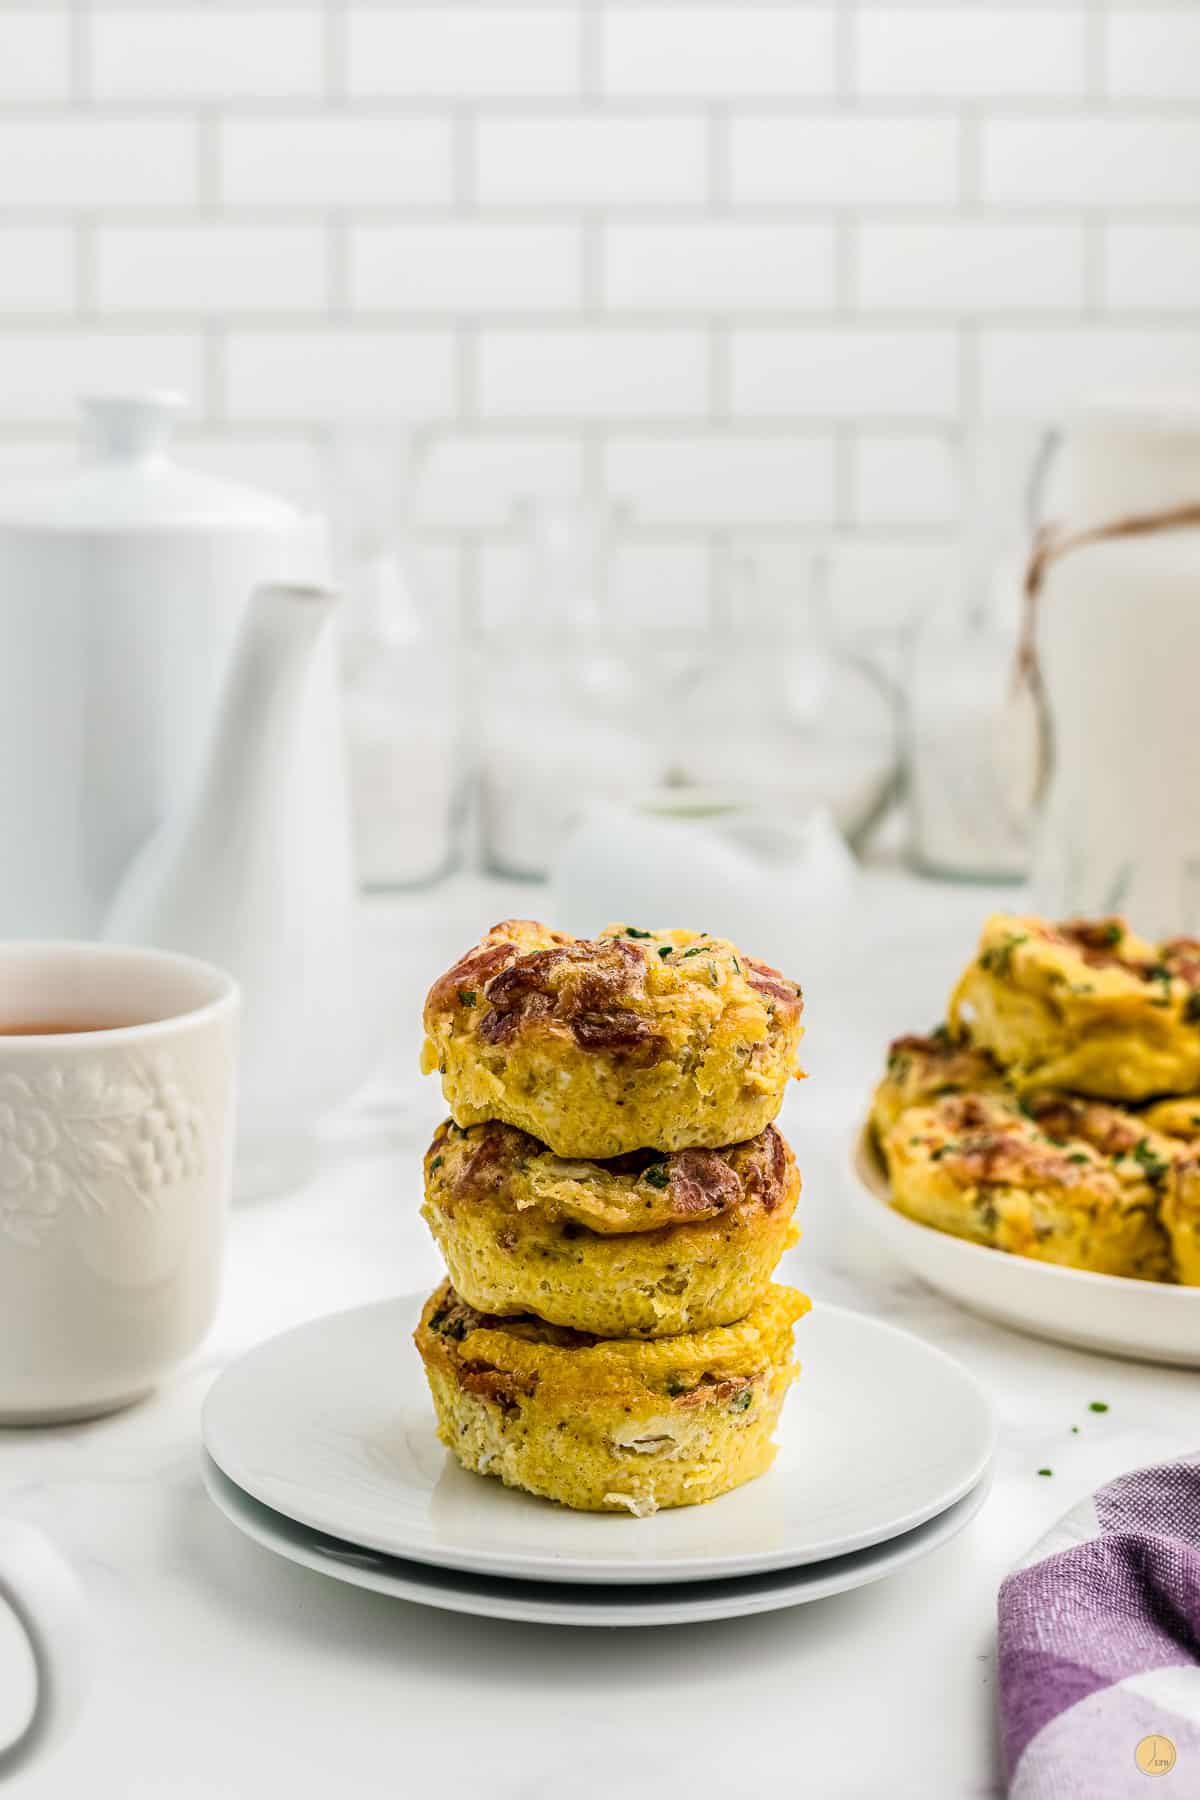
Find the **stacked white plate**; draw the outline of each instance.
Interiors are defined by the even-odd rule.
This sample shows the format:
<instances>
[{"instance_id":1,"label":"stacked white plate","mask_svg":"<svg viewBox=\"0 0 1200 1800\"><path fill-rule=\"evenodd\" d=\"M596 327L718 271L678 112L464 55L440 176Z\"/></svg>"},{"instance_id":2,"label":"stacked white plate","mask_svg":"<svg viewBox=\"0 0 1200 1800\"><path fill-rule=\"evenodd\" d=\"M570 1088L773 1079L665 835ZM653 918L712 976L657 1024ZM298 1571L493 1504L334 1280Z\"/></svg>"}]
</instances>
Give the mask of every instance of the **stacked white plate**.
<instances>
[{"instance_id":1,"label":"stacked white plate","mask_svg":"<svg viewBox=\"0 0 1200 1800\"><path fill-rule=\"evenodd\" d=\"M211 1498L237 1527L278 1555L341 1580L442 1609L524 1621L615 1626L683 1623L775 1610L876 1581L937 1548L968 1524L985 1499L995 1434L990 1406L974 1380L950 1357L906 1333L836 1307L818 1305L796 1332L803 1373L784 1410L777 1462L768 1475L705 1506L666 1511L647 1519L575 1513L463 1471L436 1438L424 1373L410 1339L422 1302L414 1296L319 1319L257 1347L219 1377L204 1407L205 1478Z\"/></svg>"}]
</instances>

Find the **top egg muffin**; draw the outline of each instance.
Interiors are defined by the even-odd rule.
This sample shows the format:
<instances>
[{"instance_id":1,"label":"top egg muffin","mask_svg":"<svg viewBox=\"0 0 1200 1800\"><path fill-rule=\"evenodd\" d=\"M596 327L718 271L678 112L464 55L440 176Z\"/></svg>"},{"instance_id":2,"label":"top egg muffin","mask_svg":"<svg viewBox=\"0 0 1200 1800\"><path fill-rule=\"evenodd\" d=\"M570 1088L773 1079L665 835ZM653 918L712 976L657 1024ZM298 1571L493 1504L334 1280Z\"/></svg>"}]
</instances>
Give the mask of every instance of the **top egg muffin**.
<instances>
[{"instance_id":1,"label":"top egg muffin","mask_svg":"<svg viewBox=\"0 0 1200 1800\"><path fill-rule=\"evenodd\" d=\"M1104 1099L1133 1101L1200 1088L1200 941L1179 937L1156 946L1136 936L1121 917L1050 924L1037 918L999 914L986 921L976 957L963 974L951 999L949 1022L958 1033L967 1021L974 1046L992 1053L1018 1088L1057 1087Z\"/></svg>"},{"instance_id":2,"label":"top egg muffin","mask_svg":"<svg viewBox=\"0 0 1200 1800\"><path fill-rule=\"evenodd\" d=\"M439 1071L448 1108L460 1128L496 1119L534 1135L561 1157L612 1158L640 1149L716 1148L755 1137L774 1119L796 1065L803 1002L799 986L722 939L686 930L654 931L613 924L595 940L573 938L530 920L509 920L498 925L433 985L425 1003L423 1072Z\"/></svg>"}]
</instances>

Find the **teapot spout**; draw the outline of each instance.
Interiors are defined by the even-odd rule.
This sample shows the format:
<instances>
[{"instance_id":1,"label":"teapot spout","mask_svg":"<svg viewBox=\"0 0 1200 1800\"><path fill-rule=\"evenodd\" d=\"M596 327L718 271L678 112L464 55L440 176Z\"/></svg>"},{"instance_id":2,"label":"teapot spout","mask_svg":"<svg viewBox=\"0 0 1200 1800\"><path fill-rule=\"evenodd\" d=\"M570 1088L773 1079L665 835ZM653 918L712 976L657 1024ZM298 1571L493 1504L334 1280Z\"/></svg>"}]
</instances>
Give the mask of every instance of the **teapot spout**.
<instances>
[{"instance_id":1,"label":"teapot spout","mask_svg":"<svg viewBox=\"0 0 1200 1800\"><path fill-rule=\"evenodd\" d=\"M337 597L326 588L270 585L256 589L246 609L198 782L190 798L138 859L119 891L104 930L108 938L186 951L223 966L236 976L244 991L240 1093L243 1133L263 1137L288 1131L346 1096L363 1074L353 962L354 889L332 623Z\"/></svg>"}]
</instances>

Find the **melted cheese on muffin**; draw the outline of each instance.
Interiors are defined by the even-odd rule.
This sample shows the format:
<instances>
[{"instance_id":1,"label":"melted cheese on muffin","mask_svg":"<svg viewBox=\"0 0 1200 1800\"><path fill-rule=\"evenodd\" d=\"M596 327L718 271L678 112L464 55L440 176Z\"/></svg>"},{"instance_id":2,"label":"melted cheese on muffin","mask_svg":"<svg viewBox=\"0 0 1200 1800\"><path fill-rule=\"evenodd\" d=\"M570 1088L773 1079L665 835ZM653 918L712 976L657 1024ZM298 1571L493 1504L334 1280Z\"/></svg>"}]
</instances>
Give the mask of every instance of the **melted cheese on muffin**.
<instances>
[{"instance_id":1,"label":"melted cheese on muffin","mask_svg":"<svg viewBox=\"0 0 1200 1800\"><path fill-rule=\"evenodd\" d=\"M1160 1219L1160 1205L1173 1177L1177 1147L1126 1110L1062 1094L1035 1095L1022 1108L1001 1094L954 1095L902 1113L881 1141L895 1207L921 1223L1010 1253L1097 1272L1151 1280L1171 1278L1168 1243Z\"/></svg>"},{"instance_id":2,"label":"melted cheese on muffin","mask_svg":"<svg viewBox=\"0 0 1200 1800\"><path fill-rule=\"evenodd\" d=\"M871 1107L871 1125L878 1139L882 1139L904 1110L947 1095L968 1092L1002 1091L1007 1086L1002 1072L988 1052L978 1050L966 1039L954 1039L943 1025L928 1035L908 1035L895 1039L889 1047L885 1076L876 1089Z\"/></svg>"},{"instance_id":3,"label":"melted cheese on muffin","mask_svg":"<svg viewBox=\"0 0 1200 1800\"><path fill-rule=\"evenodd\" d=\"M1136 936L1120 918L1050 924L1029 916L995 915L986 922L976 958L962 975L951 1001L949 1020L955 1032L967 1027L975 1046L991 1052L1019 1088L1053 1086L1113 1100L1137 1100L1200 1088L1200 943L1180 937L1155 946Z\"/></svg>"}]
</instances>

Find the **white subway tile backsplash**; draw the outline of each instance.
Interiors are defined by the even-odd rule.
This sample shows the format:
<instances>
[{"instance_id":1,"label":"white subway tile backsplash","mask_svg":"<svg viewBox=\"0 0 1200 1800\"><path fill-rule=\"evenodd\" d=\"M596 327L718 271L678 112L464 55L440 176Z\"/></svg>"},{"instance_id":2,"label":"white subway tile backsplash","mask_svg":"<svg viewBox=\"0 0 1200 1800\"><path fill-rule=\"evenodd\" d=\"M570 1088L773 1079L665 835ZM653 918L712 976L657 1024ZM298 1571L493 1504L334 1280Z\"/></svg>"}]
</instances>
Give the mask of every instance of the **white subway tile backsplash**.
<instances>
[{"instance_id":1,"label":"white subway tile backsplash","mask_svg":"<svg viewBox=\"0 0 1200 1800\"><path fill-rule=\"evenodd\" d=\"M1200 382L1200 12L1186 0L137 0L0 0L0 474L21 456L62 455L75 391L90 385L178 385L191 393L184 459L312 502L321 494L320 426L329 419L399 414L430 428L418 509L427 568L455 606L528 590L528 556L511 528L518 502L605 492L631 509L614 581L628 611L695 623L743 551L802 590L815 549L834 539L832 602L840 617L930 584L921 557L956 531L963 444L1016 432L1026 444L1084 393Z\"/></svg>"},{"instance_id":2,"label":"white subway tile backsplash","mask_svg":"<svg viewBox=\"0 0 1200 1800\"><path fill-rule=\"evenodd\" d=\"M422 468L415 502L417 517L422 526L459 527L504 527L513 520L515 506L524 501L564 501L579 494L583 484L582 449L579 440L570 436L530 437L506 435L481 437L452 432L439 440Z\"/></svg>"},{"instance_id":3,"label":"white subway tile backsplash","mask_svg":"<svg viewBox=\"0 0 1200 1800\"><path fill-rule=\"evenodd\" d=\"M75 262L73 237L67 226L0 226L0 313L64 313L73 307L75 295Z\"/></svg>"},{"instance_id":4,"label":"white subway tile backsplash","mask_svg":"<svg viewBox=\"0 0 1200 1800\"><path fill-rule=\"evenodd\" d=\"M988 205L1096 209L1108 206L1185 207L1200 203L1200 121L1150 117L1109 116L995 119L984 123L982 140L983 196Z\"/></svg>"},{"instance_id":5,"label":"white subway tile backsplash","mask_svg":"<svg viewBox=\"0 0 1200 1800\"><path fill-rule=\"evenodd\" d=\"M699 118L605 113L515 117L482 117L476 127L477 187L482 204L546 204L590 206L698 205L705 198L707 181L707 143L704 124Z\"/></svg>"},{"instance_id":6,"label":"white subway tile backsplash","mask_svg":"<svg viewBox=\"0 0 1200 1800\"><path fill-rule=\"evenodd\" d=\"M66 8L47 6L37 11L0 13L0 103L12 101L29 102L61 100L67 97L70 85L70 38L69 16Z\"/></svg>"},{"instance_id":7,"label":"white subway tile backsplash","mask_svg":"<svg viewBox=\"0 0 1200 1800\"><path fill-rule=\"evenodd\" d=\"M704 333L693 330L552 328L538 331L519 329L484 330L480 345L480 405L484 417L569 419L664 418L700 416L709 403L709 357Z\"/></svg>"},{"instance_id":8,"label":"white subway tile backsplash","mask_svg":"<svg viewBox=\"0 0 1200 1800\"><path fill-rule=\"evenodd\" d=\"M1200 223L1194 224L1125 224L1108 226L1104 235L1104 296L1107 309L1175 310L1200 313Z\"/></svg>"},{"instance_id":9,"label":"white subway tile backsplash","mask_svg":"<svg viewBox=\"0 0 1200 1800\"><path fill-rule=\"evenodd\" d=\"M202 223L183 225L102 226L96 234L94 254L97 303L102 310L130 312L214 313L316 311L327 306L329 294L327 236L320 225Z\"/></svg>"},{"instance_id":10,"label":"white subway tile backsplash","mask_svg":"<svg viewBox=\"0 0 1200 1800\"><path fill-rule=\"evenodd\" d=\"M960 127L954 119L932 116L872 116L849 113L821 116L735 117L731 125L732 192L735 205L794 204L831 207L854 206L907 207L949 205L958 197L960 178Z\"/></svg>"},{"instance_id":11,"label":"white subway tile backsplash","mask_svg":"<svg viewBox=\"0 0 1200 1800\"><path fill-rule=\"evenodd\" d=\"M744 531L733 536L734 555L749 560L760 588L766 595L789 596L798 609L811 595L825 602L840 637L859 643L866 641L876 650L950 589L948 584L960 574L938 533L914 537L911 526L892 528L873 526L869 538L857 534L857 527L796 539Z\"/></svg>"},{"instance_id":12,"label":"white subway tile backsplash","mask_svg":"<svg viewBox=\"0 0 1200 1800\"><path fill-rule=\"evenodd\" d=\"M221 198L231 206L369 207L395 205L437 206L449 203L453 181L452 141L449 120L434 118L325 116L225 120L220 131Z\"/></svg>"},{"instance_id":13,"label":"white subway tile backsplash","mask_svg":"<svg viewBox=\"0 0 1200 1800\"><path fill-rule=\"evenodd\" d=\"M880 436L866 434L855 443L852 463L853 517L859 524L945 526L953 522L958 510L957 456L954 447L944 439L919 435Z\"/></svg>"},{"instance_id":14,"label":"white subway tile backsplash","mask_svg":"<svg viewBox=\"0 0 1200 1800\"><path fill-rule=\"evenodd\" d=\"M957 219L952 222L922 223L882 222L860 226L856 244L857 302L863 308L922 312L961 311L1080 310L1084 301L1084 233L1079 224L999 223Z\"/></svg>"},{"instance_id":15,"label":"white subway tile backsplash","mask_svg":"<svg viewBox=\"0 0 1200 1800\"><path fill-rule=\"evenodd\" d=\"M1008 6L942 6L859 7L855 21L855 56L858 92L869 97L935 97L958 100L1002 96L1072 97L1083 93L1085 78L1085 13L1082 4L1070 8L1040 7L1035 16L1020 17Z\"/></svg>"},{"instance_id":16,"label":"white subway tile backsplash","mask_svg":"<svg viewBox=\"0 0 1200 1800\"><path fill-rule=\"evenodd\" d=\"M990 330L981 334L980 405L984 418L1021 417L1053 421L1082 400L1101 392L1144 390L1176 394L1200 387L1200 329L1103 326L1044 331Z\"/></svg>"},{"instance_id":17,"label":"white subway tile backsplash","mask_svg":"<svg viewBox=\"0 0 1200 1800\"><path fill-rule=\"evenodd\" d=\"M615 619L633 625L650 625L661 630L701 628L711 615L712 557L704 543L674 543L620 542L611 561L609 604Z\"/></svg>"},{"instance_id":18,"label":"white subway tile backsplash","mask_svg":"<svg viewBox=\"0 0 1200 1800\"><path fill-rule=\"evenodd\" d=\"M1123 99L1200 99L1200 18L1192 6L1183 9L1112 11L1105 20L1105 87L1108 94Z\"/></svg>"},{"instance_id":19,"label":"white subway tile backsplash","mask_svg":"<svg viewBox=\"0 0 1200 1800\"><path fill-rule=\"evenodd\" d=\"M6 423L68 423L75 417L77 397L83 392L158 389L177 390L197 403L202 385L201 343L198 337L185 333L97 331L31 331L21 328L0 333L0 415Z\"/></svg>"},{"instance_id":20,"label":"white subway tile backsplash","mask_svg":"<svg viewBox=\"0 0 1200 1800\"><path fill-rule=\"evenodd\" d=\"M222 101L238 98L311 97L322 89L322 20L319 8L239 7L233 21L208 6L165 6L150 8L92 7L89 20L93 90L99 99L195 99Z\"/></svg>"},{"instance_id":21,"label":"white subway tile backsplash","mask_svg":"<svg viewBox=\"0 0 1200 1800\"><path fill-rule=\"evenodd\" d=\"M953 417L958 405L958 344L953 330L885 331L837 327L802 330L744 328L733 333L733 411L746 416L847 419Z\"/></svg>"},{"instance_id":22,"label":"white subway tile backsplash","mask_svg":"<svg viewBox=\"0 0 1200 1800\"><path fill-rule=\"evenodd\" d=\"M429 329L389 332L366 329L294 331L233 331L227 340L225 384L227 414L231 419L332 421L392 416L418 423L446 418L453 413L457 399L453 336L448 330Z\"/></svg>"},{"instance_id":23,"label":"white subway tile backsplash","mask_svg":"<svg viewBox=\"0 0 1200 1800\"><path fill-rule=\"evenodd\" d=\"M512 309L557 310L578 305L581 299L581 230L572 224L490 223L475 219L463 222L409 225L367 224L352 227L349 240L351 304L354 308L472 313Z\"/></svg>"},{"instance_id":24,"label":"white subway tile backsplash","mask_svg":"<svg viewBox=\"0 0 1200 1800\"><path fill-rule=\"evenodd\" d=\"M652 4L606 9L603 18L603 84L606 92L619 96L707 96L727 98L755 95L789 96L829 95L834 87L834 8L830 6L668 6Z\"/></svg>"},{"instance_id":25,"label":"white subway tile backsplash","mask_svg":"<svg viewBox=\"0 0 1200 1800\"><path fill-rule=\"evenodd\" d=\"M575 8L500 6L351 6L348 17L348 82L352 95L441 96L455 98L513 95L524 97L572 95L578 89L580 61L579 24Z\"/></svg>"},{"instance_id":26,"label":"white subway tile backsplash","mask_svg":"<svg viewBox=\"0 0 1200 1800\"><path fill-rule=\"evenodd\" d=\"M708 223L701 224L639 223L608 226L604 239L605 299L608 306L689 311L823 309L834 305L834 233L832 223Z\"/></svg>"},{"instance_id":27,"label":"white subway tile backsplash","mask_svg":"<svg viewBox=\"0 0 1200 1800\"><path fill-rule=\"evenodd\" d=\"M605 451L605 484L609 495L630 505L637 524L676 525L829 524L834 514L834 451L831 437L754 438L741 435L675 436L646 439L613 437Z\"/></svg>"},{"instance_id":28,"label":"white subway tile backsplash","mask_svg":"<svg viewBox=\"0 0 1200 1800\"><path fill-rule=\"evenodd\" d=\"M184 205L194 202L197 190L197 131L190 121L171 118L135 119L78 116L55 118L0 118L0 207L70 209Z\"/></svg>"}]
</instances>

